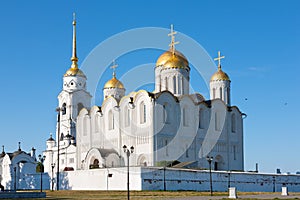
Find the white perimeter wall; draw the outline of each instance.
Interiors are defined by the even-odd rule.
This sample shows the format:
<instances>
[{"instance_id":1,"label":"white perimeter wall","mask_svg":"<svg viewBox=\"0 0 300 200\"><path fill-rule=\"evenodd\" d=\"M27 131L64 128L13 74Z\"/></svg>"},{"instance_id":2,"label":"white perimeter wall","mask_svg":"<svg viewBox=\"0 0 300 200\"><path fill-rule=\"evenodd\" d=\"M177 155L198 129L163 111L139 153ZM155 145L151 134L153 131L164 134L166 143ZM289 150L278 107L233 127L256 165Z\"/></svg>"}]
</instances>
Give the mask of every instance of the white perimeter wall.
<instances>
[{"instance_id":1,"label":"white perimeter wall","mask_svg":"<svg viewBox=\"0 0 300 200\"><path fill-rule=\"evenodd\" d=\"M266 191L271 192L275 189L277 192L281 191L281 187L284 185L288 187L289 191L300 192L300 175L288 175L266 174L251 173L241 172L230 172L212 171L213 191L228 191L228 186L232 187L236 187L238 191ZM205 191L209 191L210 187L210 179L208 170L191 170L181 169L167 168L164 172L164 168L142 168L142 190L164 190L164 181L166 186L166 190L186 190Z\"/></svg>"},{"instance_id":2,"label":"white perimeter wall","mask_svg":"<svg viewBox=\"0 0 300 200\"><path fill-rule=\"evenodd\" d=\"M157 167L130 167L130 190L164 190L164 183L167 190L184 190L209 191L209 185L210 183L208 170L194 170L167 168L166 169ZM282 186L287 186L290 192L300 192L300 175L289 175L267 174L252 173L242 172L212 171L213 191L227 191L229 185L232 187L236 187L238 191L266 191L271 192L273 191L280 192ZM114 168L98 169L73 171L60 173L60 189L71 190L127 190L127 167L122 167L120 168ZM24 175L23 180L18 183L18 189L38 189L40 181L38 174L29 174ZM46 173L43 176L43 189L51 189L50 178ZM56 177L54 177L55 183L56 181ZM55 184L53 188L57 188Z\"/></svg>"}]
</instances>

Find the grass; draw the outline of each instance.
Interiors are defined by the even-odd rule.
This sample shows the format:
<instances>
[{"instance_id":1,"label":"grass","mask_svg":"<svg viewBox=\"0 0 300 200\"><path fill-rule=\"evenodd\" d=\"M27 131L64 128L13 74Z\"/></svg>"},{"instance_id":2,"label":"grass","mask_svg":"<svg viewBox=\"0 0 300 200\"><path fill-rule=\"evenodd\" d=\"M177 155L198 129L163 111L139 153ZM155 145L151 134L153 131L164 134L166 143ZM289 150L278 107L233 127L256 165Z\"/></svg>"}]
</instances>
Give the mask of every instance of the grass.
<instances>
[{"instance_id":1,"label":"grass","mask_svg":"<svg viewBox=\"0 0 300 200\"><path fill-rule=\"evenodd\" d=\"M47 197L46 199L39 199L42 200L98 200L118 200L127 199L127 191L76 191L70 190L50 191L46 191ZM135 200L151 200L168 199L178 197L206 196L209 197L210 193L208 192L183 191L182 191L130 191L130 199ZM274 194L282 200L280 193L262 192L238 192L238 196L247 195L274 195ZM218 196L220 200L221 198L226 199L228 196L228 192L214 192L214 196ZM299 193L291 193L291 196L295 195L299 196ZM270 197L270 199L278 199L274 198ZM257 197L253 199L258 199ZM293 198L296 199L298 198Z\"/></svg>"}]
</instances>

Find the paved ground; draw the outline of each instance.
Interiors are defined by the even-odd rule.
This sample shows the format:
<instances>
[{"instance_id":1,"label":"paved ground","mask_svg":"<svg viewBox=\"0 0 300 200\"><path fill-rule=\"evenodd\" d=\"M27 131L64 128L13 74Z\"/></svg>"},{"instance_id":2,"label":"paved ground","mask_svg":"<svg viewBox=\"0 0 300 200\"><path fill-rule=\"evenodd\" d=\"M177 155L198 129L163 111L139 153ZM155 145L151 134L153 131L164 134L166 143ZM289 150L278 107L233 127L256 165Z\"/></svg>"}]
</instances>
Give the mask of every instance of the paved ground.
<instances>
[{"instance_id":1,"label":"paved ground","mask_svg":"<svg viewBox=\"0 0 300 200\"><path fill-rule=\"evenodd\" d=\"M279 194L260 194L256 195L246 195L238 196L238 199L300 199L300 194L294 195L295 194L291 194L288 196L282 196ZM227 196L197 196L193 197L183 197L167 199L170 200L201 200L218 199L225 199L229 197Z\"/></svg>"}]
</instances>

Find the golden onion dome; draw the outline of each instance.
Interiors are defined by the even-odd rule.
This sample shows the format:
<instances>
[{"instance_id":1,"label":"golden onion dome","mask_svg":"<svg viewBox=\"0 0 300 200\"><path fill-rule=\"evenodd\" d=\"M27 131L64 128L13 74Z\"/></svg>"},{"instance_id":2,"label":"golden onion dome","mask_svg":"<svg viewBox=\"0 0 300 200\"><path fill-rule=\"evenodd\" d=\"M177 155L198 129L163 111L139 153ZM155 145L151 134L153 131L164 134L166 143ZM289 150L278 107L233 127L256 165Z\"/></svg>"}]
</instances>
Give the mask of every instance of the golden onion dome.
<instances>
[{"instance_id":1,"label":"golden onion dome","mask_svg":"<svg viewBox=\"0 0 300 200\"><path fill-rule=\"evenodd\" d=\"M75 67L70 67L66 72L64 75L64 77L71 76L79 76L87 78L86 77L85 75L79 68Z\"/></svg>"},{"instance_id":2,"label":"golden onion dome","mask_svg":"<svg viewBox=\"0 0 300 200\"><path fill-rule=\"evenodd\" d=\"M222 71L221 67L219 67L217 72L213 74L210 80L211 81L230 81L230 79L228 75L224 72Z\"/></svg>"},{"instance_id":3,"label":"golden onion dome","mask_svg":"<svg viewBox=\"0 0 300 200\"><path fill-rule=\"evenodd\" d=\"M156 66L157 67L162 66L165 68L188 68L189 70L189 64L187 58L180 52L176 50L175 50L173 55L173 52L170 50L165 52L157 59Z\"/></svg>"},{"instance_id":4,"label":"golden onion dome","mask_svg":"<svg viewBox=\"0 0 300 200\"><path fill-rule=\"evenodd\" d=\"M113 78L105 83L104 88L104 89L115 88L124 89L124 86L114 75Z\"/></svg>"}]
</instances>

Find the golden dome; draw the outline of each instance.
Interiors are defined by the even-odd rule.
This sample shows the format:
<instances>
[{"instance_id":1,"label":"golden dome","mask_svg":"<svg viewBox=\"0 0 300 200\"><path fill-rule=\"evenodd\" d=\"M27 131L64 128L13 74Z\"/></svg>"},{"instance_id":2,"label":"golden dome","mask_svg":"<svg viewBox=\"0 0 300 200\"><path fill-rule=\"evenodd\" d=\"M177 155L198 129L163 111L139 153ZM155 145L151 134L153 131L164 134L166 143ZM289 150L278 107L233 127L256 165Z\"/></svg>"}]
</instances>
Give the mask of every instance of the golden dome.
<instances>
[{"instance_id":1,"label":"golden dome","mask_svg":"<svg viewBox=\"0 0 300 200\"><path fill-rule=\"evenodd\" d=\"M165 68L189 68L189 64L187 58L180 52L176 50L175 49L174 55L171 50L168 51L164 52L157 60L156 64L157 68L158 66L162 66Z\"/></svg>"},{"instance_id":2,"label":"golden dome","mask_svg":"<svg viewBox=\"0 0 300 200\"><path fill-rule=\"evenodd\" d=\"M230 81L230 79L228 75L224 72L222 70L220 66L218 70L218 71L212 75L212 76L210 80L211 81Z\"/></svg>"},{"instance_id":3,"label":"golden dome","mask_svg":"<svg viewBox=\"0 0 300 200\"><path fill-rule=\"evenodd\" d=\"M78 68L76 67L70 67L66 72L64 75L65 77L70 76L77 76L86 77L84 73Z\"/></svg>"},{"instance_id":4,"label":"golden dome","mask_svg":"<svg viewBox=\"0 0 300 200\"><path fill-rule=\"evenodd\" d=\"M105 83L104 88L105 89L113 88L117 88L124 89L124 86L114 75L113 78Z\"/></svg>"}]
</instances>

